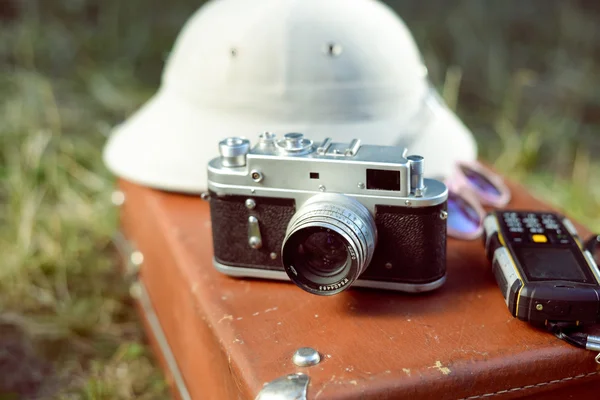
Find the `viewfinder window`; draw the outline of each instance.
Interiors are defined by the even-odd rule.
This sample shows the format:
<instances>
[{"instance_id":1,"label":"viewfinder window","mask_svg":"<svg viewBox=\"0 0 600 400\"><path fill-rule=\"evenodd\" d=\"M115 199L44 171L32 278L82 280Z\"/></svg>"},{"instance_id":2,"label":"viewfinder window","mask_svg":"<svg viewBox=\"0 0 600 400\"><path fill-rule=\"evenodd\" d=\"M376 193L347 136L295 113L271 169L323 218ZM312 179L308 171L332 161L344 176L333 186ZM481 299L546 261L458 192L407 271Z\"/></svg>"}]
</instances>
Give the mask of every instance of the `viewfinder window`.
<instances>
[{"instance_id":1,"label":"viewfinder window","mask_svg":"<svg viewBox=\"0 0 600 400\"><path fill-rule=\"evenodd\" d=\"M387 170L371 169L367 169L367 189L380 190L396 191L400 191L400 171Z\"/></svg>"},{"instance_id":2,"label":"viewfinder window","mask_svg":"<svg viewBox=\"0 0 600 400\"><path fill-rule=\"evenodd\" d=\"M319 179L319 173L314 172L310 172L310 179Z\"/></svg>"}]
</instances>

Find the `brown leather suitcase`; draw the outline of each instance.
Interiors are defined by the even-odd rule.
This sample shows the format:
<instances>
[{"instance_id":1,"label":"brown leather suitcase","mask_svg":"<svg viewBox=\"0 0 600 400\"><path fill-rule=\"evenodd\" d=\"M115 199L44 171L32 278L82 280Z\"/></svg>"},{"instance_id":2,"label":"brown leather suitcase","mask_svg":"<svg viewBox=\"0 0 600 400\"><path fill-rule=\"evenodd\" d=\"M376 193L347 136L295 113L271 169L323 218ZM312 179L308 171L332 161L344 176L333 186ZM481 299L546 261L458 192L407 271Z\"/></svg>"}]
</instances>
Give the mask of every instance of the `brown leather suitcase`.
<instances>
[{"instance_id":1,"label":"brown leather suitcase","mask_svg":"<svg viewBox=\"0 0 600 400\"><path fill-rule=\"evenodd\" d=\"M212 265L212 242L208 203L198 197L165 193L121 181L120 186L125 198L121 213L122 231L130 262L140 267L132 292L137 299L151 342L163 365L176 396L183 399L251 399L255 398L360 399L418 399L552 398L600 397L600 370L592 352L575 348L512 317L497 287L480 241L448 240L447 283L435 292L416 295L361 289L351 289L332 297L310 295L290 283L237 279L219 274ZM522 186L510 184L513 196L510 207L549 210L549 206L535 199ZM311 367L298 367L292 361L292 355L299 347L311 347L319 351L323 361ZM590 234L583 226L576 224L583 236Z\"/></svg>"}]
</instances>

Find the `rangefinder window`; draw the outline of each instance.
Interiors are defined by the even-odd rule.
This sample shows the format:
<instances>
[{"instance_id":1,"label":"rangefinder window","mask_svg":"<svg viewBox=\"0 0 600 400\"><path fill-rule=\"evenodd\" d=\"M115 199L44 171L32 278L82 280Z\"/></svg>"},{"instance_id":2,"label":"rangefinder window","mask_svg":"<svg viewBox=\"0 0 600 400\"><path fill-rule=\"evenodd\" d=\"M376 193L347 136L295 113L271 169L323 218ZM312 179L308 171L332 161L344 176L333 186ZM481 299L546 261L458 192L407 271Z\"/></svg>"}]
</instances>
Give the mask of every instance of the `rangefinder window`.
<instances>
[{"instance_id":1,"label":"rangefinder window","mask_svg":"<svg viewBox=\"0 0 600 400\"><path fill-rule=\"evenodd\" d=\"M367 189L380 190L396 191L400 191L400 171L387 170L373 169L367 169Z\"/></svg>"},{"instance_id":2,"label":"rangefinder window","mask_svg":"<svg viewBox=\"0 0 600 400\"><path fill-rule=\"evenodd\" d=\"M524 267L527 278L531 281L568 281L584 283L589 283L593 282L592 277L586 274L570 249L565 248L561 249L553 248L522 248L517 250L517 254L522 266Z\"/></svg>"}]
</instances>

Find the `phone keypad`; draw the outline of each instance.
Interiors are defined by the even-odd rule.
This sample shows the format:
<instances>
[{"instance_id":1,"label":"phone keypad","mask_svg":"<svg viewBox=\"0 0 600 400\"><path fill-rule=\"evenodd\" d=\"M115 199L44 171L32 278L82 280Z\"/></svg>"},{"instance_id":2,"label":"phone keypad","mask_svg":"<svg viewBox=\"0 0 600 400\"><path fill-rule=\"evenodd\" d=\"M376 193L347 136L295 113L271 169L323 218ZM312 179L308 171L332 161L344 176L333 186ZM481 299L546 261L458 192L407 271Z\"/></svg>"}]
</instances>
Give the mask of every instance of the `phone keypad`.
<instances>
[{"instance_id":1,"label":"phone keypad","mask_svg":"<svg viewBox=\"0 0 600 400\"><path fill-rule=\"evenodd\" d=\"M548 243L555 244L570 244L570 236L556 215L547 213L532 213L506 212L502 214L502 218L506 226L510 239L515 243L535 243L544 244Z\"/></svg>"}]
</instances>

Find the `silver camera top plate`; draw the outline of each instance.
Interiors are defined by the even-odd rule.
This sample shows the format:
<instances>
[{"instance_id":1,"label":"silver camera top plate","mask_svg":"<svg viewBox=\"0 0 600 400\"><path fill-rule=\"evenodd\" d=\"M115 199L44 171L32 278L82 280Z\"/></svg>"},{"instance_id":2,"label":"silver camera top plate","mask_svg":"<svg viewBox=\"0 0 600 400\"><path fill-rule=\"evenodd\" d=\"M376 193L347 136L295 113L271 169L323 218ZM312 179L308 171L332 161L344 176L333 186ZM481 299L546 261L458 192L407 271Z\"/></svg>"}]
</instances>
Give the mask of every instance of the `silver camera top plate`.
<instances>
[{"instance_id":1,"label":"silver camera top plate","mask_svg":"<svg viewBox=\"0 0 600 400\"><path fill-rule=\"evenodd\" d=\"M210 161L208 167L208 188L215 193L287 198L295 198L298 205L319 192L341 193L355 198L374 211L374 204L397 205L407 207L423 207L443 203L447 198L448 190L442 182L423 178L423 158L418 156L405 157L406 149L392 146L361 145L360 140L355 139L348 143L334 143L328 138L318 144L298 133L288 133L281 139L270 133L264 133L257 144L243 155L236 151L234 159L226 143L234 143L239 147L241 138L227 138L220 143L221 156Z\"/></svg>"}]
</instances>

